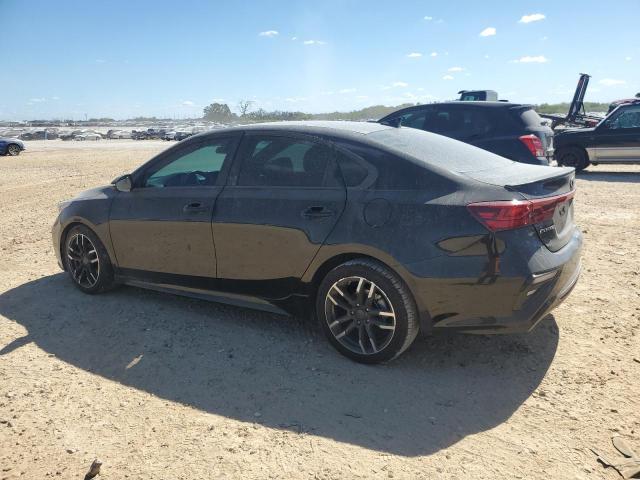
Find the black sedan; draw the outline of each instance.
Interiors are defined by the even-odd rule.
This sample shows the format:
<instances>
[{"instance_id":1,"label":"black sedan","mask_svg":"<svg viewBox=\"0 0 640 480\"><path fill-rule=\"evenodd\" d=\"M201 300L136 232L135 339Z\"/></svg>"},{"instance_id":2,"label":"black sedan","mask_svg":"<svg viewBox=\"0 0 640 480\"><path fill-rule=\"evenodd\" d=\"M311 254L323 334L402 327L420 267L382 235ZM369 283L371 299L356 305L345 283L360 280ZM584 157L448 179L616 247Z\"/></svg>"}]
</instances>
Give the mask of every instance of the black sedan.
<instances>
[{"instance_id":1,"label":"black sedan","mask_svg":"<svg viewBox=\"0 0 640 480\"><path fill-rule=\"evenodd\" d=\"M392 360L409 347L419 332L450 329L479 333L526 332L567 296L579 278L582 237L573 221L574 169L523 165L448 138L415 129L356 122L285 122L223 129L196 135L166 150L130 174L117 178L111 186L95 188L62 205L53 229L54 248L60 264L81 291L99 293L122 283L280 312L315 314L333 347L354 360L370 363Z\"/></svg>"}]
</instances>

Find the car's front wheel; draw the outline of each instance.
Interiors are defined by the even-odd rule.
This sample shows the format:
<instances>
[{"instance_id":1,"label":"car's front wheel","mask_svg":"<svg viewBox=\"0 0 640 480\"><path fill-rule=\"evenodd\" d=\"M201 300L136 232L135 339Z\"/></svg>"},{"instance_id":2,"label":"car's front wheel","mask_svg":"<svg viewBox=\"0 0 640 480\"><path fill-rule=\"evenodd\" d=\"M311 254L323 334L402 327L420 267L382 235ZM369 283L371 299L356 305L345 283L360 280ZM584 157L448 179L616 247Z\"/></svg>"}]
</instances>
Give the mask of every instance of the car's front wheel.
<instances>
[{"instance_id":1,"label":"car's front wheel","mask_svg":"<svg viewBox=\"0 0 640 480\"><path fill-rule=\"evenodd\" d=\"M77 225L70 229L65 238L63 254L66 270L74 283L81 291L91 294L106 291L114 286L114 272L109 256L104 246L95 233L84 225Z\"/></svg>"},{"instance_id":2,"label":"car's front wheel","mask_svg":"<svg viewBox=\"0 0 640 480\"><path fill-rule=\"evenodd\" d=\"M417 309L413 298L407 286L397 275L379 262L368 259L354 259L335 268L328 273L319 285L316 301L316 312L322 328L331 344L342 354L360 363L378 363L392 360L405 351L412 343L417 335L419 326Z\"/></svg>"},{"instance_id":3,"label":"car's front wheel","mask_svg":"<svg viewBox=\"0 0 640 480\"><path fill-rule=\"evenodd\" d=\"M9 144L7 147L7 154L10 156L17 156L20 154L21 150L20 146L16 144Z\"/></svg>"}]
</instances>

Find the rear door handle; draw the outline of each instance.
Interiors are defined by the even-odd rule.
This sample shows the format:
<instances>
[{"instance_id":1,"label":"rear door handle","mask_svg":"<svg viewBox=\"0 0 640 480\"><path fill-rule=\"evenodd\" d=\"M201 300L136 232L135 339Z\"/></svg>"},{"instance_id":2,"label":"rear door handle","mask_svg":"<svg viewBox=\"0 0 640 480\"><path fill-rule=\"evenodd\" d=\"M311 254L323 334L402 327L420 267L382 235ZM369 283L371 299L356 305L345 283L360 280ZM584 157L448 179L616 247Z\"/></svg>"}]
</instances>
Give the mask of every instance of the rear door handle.
<instances>
[{"instance_id":1,"label":"rear door handle","mask_svg":"<svg viewBox=\"0 0 640 480\"><path fill-rule=\"evenodd\" d=\"M333 216L335 212L323 206L310 206L302 212L302 216L306 218L319 218Z\"/></svg>"},{"instance_id":2,"label":"rear door handle","mask_svg":"<svg viewBox=\"0 0 640 480\"><path fill-rule=\"evenodd\" d=\"M184 204L183 211L186 213L197 213L206 212L210 209L208 207L204 205L200 202L192 202L185 205Z\"/></svg>"}]
</instances>

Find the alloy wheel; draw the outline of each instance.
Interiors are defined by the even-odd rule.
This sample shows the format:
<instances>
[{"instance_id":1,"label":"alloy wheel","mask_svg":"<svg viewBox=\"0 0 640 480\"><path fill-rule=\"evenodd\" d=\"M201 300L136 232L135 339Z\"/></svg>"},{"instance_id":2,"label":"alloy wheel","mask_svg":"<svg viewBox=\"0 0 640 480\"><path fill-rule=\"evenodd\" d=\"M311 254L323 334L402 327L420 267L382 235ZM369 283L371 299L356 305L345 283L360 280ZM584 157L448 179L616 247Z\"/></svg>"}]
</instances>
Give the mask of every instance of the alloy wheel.
<instances>
[{"instance_id":1,"label":"alloy wheel","mask_svg":"<svg viewBox=\"0 0 640 480\"><path fill-rule=\"evenodd\" d=\"M100 273L100 262L98 253L96 248L88 237L81 233L77 233L71 238L67 244L67 254L69 270L77 284L85 288L92 288L97 284Z\"/></svg>"},{"instance_id":2,"label":"alloy wheel","mask_svg":"<svg viewBox=\"0 0 640 480\"><path fill-rule=\"evenodd\" d=\"M13 156L17 156L20 152L20 148L16 145L9 145L8 147L8 151L9 155Z\"/></svg>"},{"instance_id":3,"label":"alloy wheel","mask_svg":"<svg viewBox=\"0 0 640 480\"><path fill-rule=\"evenodd\" d=\"M360 355L374 355L388 346L394 335L396 327L396 316L393 306L385 292L378 285L363 277L353 276L341 279L334 283L326 294L325 305L325 317L331 333L338 342L351 351Z\"/></svg>"}]
</instances>

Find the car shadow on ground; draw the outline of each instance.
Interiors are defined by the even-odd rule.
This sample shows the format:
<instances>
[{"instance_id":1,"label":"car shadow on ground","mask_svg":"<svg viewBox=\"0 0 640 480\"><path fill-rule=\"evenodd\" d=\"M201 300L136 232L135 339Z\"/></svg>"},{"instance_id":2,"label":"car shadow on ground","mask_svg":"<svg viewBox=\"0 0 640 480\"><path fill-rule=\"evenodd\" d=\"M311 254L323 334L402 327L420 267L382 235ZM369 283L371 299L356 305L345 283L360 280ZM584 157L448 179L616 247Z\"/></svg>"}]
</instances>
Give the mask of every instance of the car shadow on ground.
<instances>
[{"instance_id":1,"label":"car shadow on ground","mask_svg":"<svg viewBox=\"0 0 640 480\"><path fill-rule=\"evenodd\" d=\"M577 178L581 180L596 181L613 182L636 183L640 183L640 172L601 171L585 170L578 173Z\"/></svg>"},{"instance_id":2,"label":"car shadow on ground","mask_svg":"<svg viewBox=\"0 0 640 480\"><path fill-rule=\"evenodd\" d=\"M372 366L358 365L334 352L315 327L296 319L126 287L92 297L78 292L62 273L23 284L0 295L0 314L26 327L28 334L0 348L0 358L33 341L43 350L76 367L160 397L218 415L275 428L321 436L383 452L409 456L430 454L449 446L468 435L489 429L507 420L540 384L556 353L559 327L550 315L531 334L519 336L488 336L442 335L419 340L405 355L388 365Z\"/></svg>"}]
</instances>

